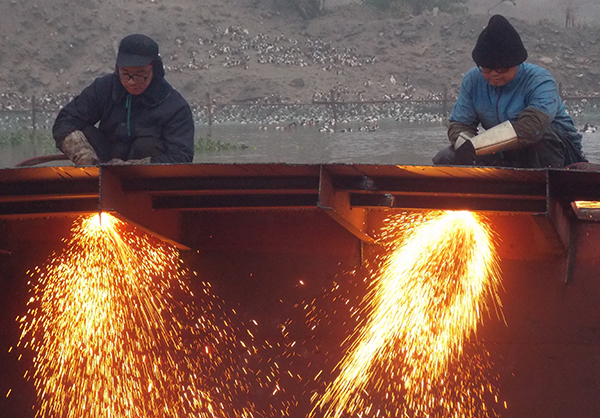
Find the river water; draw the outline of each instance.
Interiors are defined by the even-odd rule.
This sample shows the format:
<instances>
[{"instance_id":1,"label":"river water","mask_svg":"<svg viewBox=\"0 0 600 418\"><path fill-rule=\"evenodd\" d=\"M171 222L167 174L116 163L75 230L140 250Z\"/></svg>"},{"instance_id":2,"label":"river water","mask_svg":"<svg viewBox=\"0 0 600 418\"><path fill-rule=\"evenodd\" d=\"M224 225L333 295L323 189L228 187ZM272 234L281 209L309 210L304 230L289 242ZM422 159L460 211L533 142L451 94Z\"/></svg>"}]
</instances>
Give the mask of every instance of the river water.
<instances>
[{"instance_id":1,"label":"river water","mask_svg":"<svg viewBox=\"0 0 600 418\"><path fill-rule=\"evenodd\" d=\"M207 152L196 152L194 163L277 163L300 164L345 163L416 165L432 165L431 159L439 149L447 145L446 129L443 123L429 123L399 122L392 120L380 120L375 123L370 123L371 131L362 130L368 125L351 124L336 128L333 132L324 132L322 127L308 126L301 126L288 129L278 129L275 125L269 126L254 124L228 123L213 125L210 131L206 125L198 125L197 134L204 137L210 135L211 139L226 144L243 145L243 147ZM17 144L11 143L0 143L0 168L14 167L17 163L33 157L58 153L48 131L44 139ZM600 163L600 128L598 132L584 133L584 150L590 162ZM596 115L588 115L577 119L577 127L587 123L600 126L600 117ZM52 165L69 164L68 162L59 162Z\"/></svg>"},{"instance_id":2,"label":"river water","mask_svg":"<svg viewBox=\"0 0 600 418\"><path fill-rule=\"evenodd\" d=\"M333 132L323 132L321 127L299 127L286 130L265 129L255 125L225 125L213 126L211 135L213 139L226 138L229 143L244 143L248 148L221 151L196 155L194 162L211 163L279 163L302 164L337 163L402 164L426 165L431 164L431 158L445 143L445 128L442 124L422 123L400 123L392 121L379 121L377 125L370 125L373 131L360 131L364 126L357 125L338 129Z\"/></svg>"}]
</instances>

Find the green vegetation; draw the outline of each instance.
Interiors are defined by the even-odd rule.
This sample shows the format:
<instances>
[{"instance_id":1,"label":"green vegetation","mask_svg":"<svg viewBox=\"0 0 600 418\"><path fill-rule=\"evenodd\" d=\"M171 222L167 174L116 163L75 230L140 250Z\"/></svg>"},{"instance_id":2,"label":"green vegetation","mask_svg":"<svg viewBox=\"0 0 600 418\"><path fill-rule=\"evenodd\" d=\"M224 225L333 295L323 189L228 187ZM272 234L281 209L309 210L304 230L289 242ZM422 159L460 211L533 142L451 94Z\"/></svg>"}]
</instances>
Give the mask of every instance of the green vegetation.
<instances>
[{"instance_id":1,"label":"green vegetation","mask_svg":"<svg viewBox=\"0 0 600 418\"><path fill-rule=\"evenodd\" d=\"M0 145L29 145L33 148L37 148L42 154L54 154L59 152L56 148L50 131L45 129L36 131L26 130L0 131ZM196 152L210 152L226 150L245 149L249 147L242 143L230 143L214 140L209 136L207 137L196 137L194 147Z\"/></svg>"},{"instance_id":2,"label":"green vegetation","mask_svg":"<svg viewBox=\"0 0 600 418\"><path fill-rule=\"evenodd\" d=\"M28 130L17 130L15 131L0 131L0 144L16 144L37 143L41 143L44 141L48 141L54 147L54 140L53 140L50 132L45 130L38 130L34 131Z\"/></svg>"},{"instance_id":3,"label":"green vegetation","mask_svg":"<svg viewBox=\"0 0 600 418\"><path fill-rule=\"evenodd\" d=\"M395 14L408 14L419 15L428 10L432 10L437 7L439 10L447 12L456 12L465 11L467 0L362 0L363 4L374 7L380 10L392 11Z\"/></svg>"},{"instance_id":4,"label":"green vegetation","mask_svg":"<svg viewBox=\"0 0 600 418\"><path fill-rule=\"evenodd\" d=\"M43 154L47 155L60 153L55 146L55 142L50 131L46 129L41 129L33 131L29 129L21 129L23 130L5 131L0 129L0 145L26 145L38 150L38 154Z\"/></svg>"},{"instance_id":5,"label":"green vegetation","mask_svg":"<svg viewBox=\"0 0 600 418\"><path fill-rule=\"evenodd\" d=\"M235 144L217 141L214 140L209 137L197 137L195 140L195 145L194 147L196 152L209 152L226 150L241 149L246 149L249 147L247 145L239 143Z\"/></svg>"}]
</instances>

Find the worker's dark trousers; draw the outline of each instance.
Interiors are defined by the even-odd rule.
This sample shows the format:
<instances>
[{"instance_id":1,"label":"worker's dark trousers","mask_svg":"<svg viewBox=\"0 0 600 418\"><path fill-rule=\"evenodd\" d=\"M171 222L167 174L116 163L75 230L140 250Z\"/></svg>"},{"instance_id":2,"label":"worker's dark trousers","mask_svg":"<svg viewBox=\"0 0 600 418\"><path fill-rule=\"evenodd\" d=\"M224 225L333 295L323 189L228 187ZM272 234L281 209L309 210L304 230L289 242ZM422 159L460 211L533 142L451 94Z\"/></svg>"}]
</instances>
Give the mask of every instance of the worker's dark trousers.
<instances>
[{"instance_id":1,"label":"worker's dark trousers","mask_svg":"<svg viewBox=\"0 0 600 418\"><path fill-rule=\"evenodd\" d=\"M456 161L456 153L453 146L447 146L438 152L432 160L435 165L458 165Z\"/></svg>"},{"instance_id":2,"label":"worker's dark trousers","mask_svg":"<svg viewBox=\"0 0 600 418\"><path fill-rule=\"evenodd\" d=\"M584 160L577 156L568 159L569 155L564 143L552 130L543 135L541 140L527 147L509 151L500 152L495 154L480 156L476 158L475 165L484 166L518 167L525 168L541 168L554 167L559 168L569 164ZM452 146L448 146L439 151L433 159L434 165L473 165L456 158L457 154Z\"/></svg>"},{"instance_id":3,"label":"worker's dark trousers","mask_svg":"<svg viewBox=\"0 0 600 418\"><path fill-rule=\"evenodd\" d=\"M582 162L588 162L582 151L576 147L574 143L569 140L570 134L565 131L560 131L558 127L550 125L539 140L526 146L513 150L500 152L489 155L477 156L474 165L529 168L559 168ZM448 146L437 153L433 160L434 165L471 165L470 161L465 162L460 153L455 152L453 146Z\"/></svg>"},{"instance_id":4,"label":"worker's dark trousers","mask_svg":"<svg viewBox=\"0 0 600 418\"><path fill-rule=\"evenodd\" d=\"M144 137L135 139L132 143L124 143L110 140L109 138L106 138L102 132L94 126L87 126L81 130L90 144L96 152L101 162L107 162L114 158L118 158L125 161L133 159L139 159L161 155L165 152L159 139L152 137Z\"/></svg>"}]
</instances>

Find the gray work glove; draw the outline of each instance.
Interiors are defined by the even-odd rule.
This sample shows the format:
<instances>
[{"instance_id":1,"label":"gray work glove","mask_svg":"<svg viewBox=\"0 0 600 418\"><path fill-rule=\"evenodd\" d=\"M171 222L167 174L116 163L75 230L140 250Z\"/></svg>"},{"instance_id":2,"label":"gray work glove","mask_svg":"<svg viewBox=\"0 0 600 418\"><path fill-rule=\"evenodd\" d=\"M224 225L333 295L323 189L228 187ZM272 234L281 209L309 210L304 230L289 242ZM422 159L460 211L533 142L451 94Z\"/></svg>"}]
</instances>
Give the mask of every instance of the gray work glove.
<instances>
[{"instance_id":1,"label":"gray work glove","mask_svg":"<svg viewBox=\"0 0 600 418\"><path fill-rule=\"evenodd\" d=\"M125 161L121 159L117 158L113 158L106 164L111 165L129 165L146 164L150 164L151 162L151 157L145 157L147 158L139 159L134 159Z\"/></svg>"},{"instance_id":2,"label":"gray work glove","mask_svg":"<svg viewBox=\"0 0 600 418\"><path fill-rule=\"evenodd\" d=\"M61 151L76 165L96 165L100 163L100 161L95 151L88 141L83 132L76 130L65 137L60 146Z\"/></svg>"}]
</instances>

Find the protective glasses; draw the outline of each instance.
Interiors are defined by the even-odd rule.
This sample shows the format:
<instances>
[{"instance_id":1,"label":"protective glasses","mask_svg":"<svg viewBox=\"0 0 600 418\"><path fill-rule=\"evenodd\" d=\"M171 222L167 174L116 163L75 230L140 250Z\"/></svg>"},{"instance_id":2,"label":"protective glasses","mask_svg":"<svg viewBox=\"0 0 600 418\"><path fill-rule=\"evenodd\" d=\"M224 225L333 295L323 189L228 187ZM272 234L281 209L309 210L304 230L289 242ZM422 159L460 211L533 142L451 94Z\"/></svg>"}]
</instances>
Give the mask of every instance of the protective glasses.
<instances>
[{"instance_id":1,"label":"protective glasses","mask_svg":"<svg viewBox=\"0 0 600 418\"><path fill-rule=\"evenodd\" d=\"M121 81L124 83L128 82L132 79L135 84L141 83L145 83L150 76L151 76L152 72L151 72L146 75L132 75L124 73L119 72L119 76Z\"/></svg>"},{"instance_id":2,"label":"protective glasses","mask_svg":"<svg viewBox=\"0 0 600 418\"><path fill-rule=\"evenodd\" d=\"M484 74L489 74L493 71L497 73L498 74L504 74L508 72L510 68L494 68L478 67L480 71Z\"/></svg>"}]
</instances>

